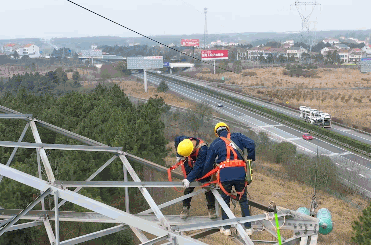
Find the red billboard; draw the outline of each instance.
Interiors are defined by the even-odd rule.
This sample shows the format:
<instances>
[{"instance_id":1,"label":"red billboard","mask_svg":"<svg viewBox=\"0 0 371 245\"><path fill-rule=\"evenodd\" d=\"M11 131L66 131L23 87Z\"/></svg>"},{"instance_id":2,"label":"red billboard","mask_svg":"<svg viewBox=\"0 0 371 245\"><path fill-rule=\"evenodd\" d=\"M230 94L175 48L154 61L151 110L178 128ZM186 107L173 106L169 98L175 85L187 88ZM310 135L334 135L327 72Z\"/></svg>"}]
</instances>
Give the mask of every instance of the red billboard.
<instances>
[{"instance_id":1,"label":"red billboard","mask_svg":"<svg viewBox=\"0 0 371 245\"><path fill-rule=\"evenodd\" d=\"M211 60L224 59L228 59L228 50L202 50L201 52L201 56L202 60Z\"/></svg>"},{"instance_id":2,"label":"red billboard","mask_svg":"<svg viewBox=\"0 0 371 245\"><path fill-rule=\"evenodd\" d=\"M181 39L181 46L199 47L199 39Z\"/></svg>"}]
</instances>

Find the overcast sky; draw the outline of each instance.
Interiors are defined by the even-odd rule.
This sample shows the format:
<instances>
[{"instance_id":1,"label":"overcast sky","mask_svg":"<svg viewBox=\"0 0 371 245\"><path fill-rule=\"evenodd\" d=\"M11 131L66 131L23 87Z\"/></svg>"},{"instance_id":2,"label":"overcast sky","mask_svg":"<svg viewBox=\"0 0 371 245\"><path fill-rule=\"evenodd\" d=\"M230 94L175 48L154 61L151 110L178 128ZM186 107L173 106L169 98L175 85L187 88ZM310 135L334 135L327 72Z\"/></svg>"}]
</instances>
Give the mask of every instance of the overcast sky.
<instances>
[{"instance_id":1,"label":"overcast sky","mask_svg":"<svg viewBox=\"0 0 371 245\"><path fill-rule=\"evenodd\" d=\"M295 0L162 0L74 0L74 2L145 35L165 35L199 34L204 32L204 7L208 8L207 19L208 33L212 34L217 33L261 32L292 32L301 30L301 19L295 6L291 6ZM139 36L127 30L89 12L65 0L14 0L0 2L0 39L39 37L45 38L64 37L101 36L105 35L127 37L134 37ZM367 0L323 0L317 2L322 5L316 7L310 19L318 23L310 27L319 30L358 30L371 29L370 15L371 1ZM312 7L301 8L303 14L307 15Z\"/></svg>"}]
</instances>

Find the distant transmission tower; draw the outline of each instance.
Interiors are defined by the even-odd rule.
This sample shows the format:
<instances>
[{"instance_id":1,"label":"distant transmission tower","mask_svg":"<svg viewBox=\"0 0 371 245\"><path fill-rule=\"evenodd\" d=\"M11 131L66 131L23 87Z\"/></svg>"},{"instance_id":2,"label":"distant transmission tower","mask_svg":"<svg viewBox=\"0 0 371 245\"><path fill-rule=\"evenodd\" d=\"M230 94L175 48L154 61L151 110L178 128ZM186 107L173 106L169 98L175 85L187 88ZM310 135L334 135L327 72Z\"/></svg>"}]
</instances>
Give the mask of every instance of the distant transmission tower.
<instances>
[{"instance_id":1,"label":"distant transmission tower","mask_svg":"<svg viewBox=\"0 0 371 245\"><path fill-rule=\"evenodd\" d=\"M295 5L296 8L301 18L302 22L302 37L304 40L303 42L308 44L311 48L312 44L311 40L309 40L311 35L310 30L310 24L309 20L316 6L318 6L322 4L315 2L317 1L312 2L308 2L294 1L296 2L290 6ZM309 11L309 13L305 13L307 6L310 8ZM302 8L304 5L305 10Z\"/></svg>"},{"instance_id":2,"label":"distant transmission tower","mask_svg":"<svg viewBox=\"0 0 371 245\"><path fill-rule=\"evenodd\" d=\"M207 8L204 8L205 19L204 34L204 49L206 49L206 40L208 31L207 30Z\"/></svg>"}]
</instances>

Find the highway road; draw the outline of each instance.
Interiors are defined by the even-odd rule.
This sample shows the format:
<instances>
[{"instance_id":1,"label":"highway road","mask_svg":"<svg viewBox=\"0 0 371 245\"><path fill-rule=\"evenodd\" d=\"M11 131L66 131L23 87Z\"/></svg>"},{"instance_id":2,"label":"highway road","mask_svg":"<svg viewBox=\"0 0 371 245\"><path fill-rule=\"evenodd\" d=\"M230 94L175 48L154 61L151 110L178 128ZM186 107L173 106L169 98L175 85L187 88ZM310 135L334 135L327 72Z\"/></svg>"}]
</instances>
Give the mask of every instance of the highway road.
<instances>
[{"instance_id":1,"label":"highway road","mask_svg":"<svg viewBox=\"0 0 371 245\"><path fill-rule=\"evenodd\" d=\"M186 77L178 75L163 74L163 75L174 78L191 83L203 86L208 88L212 90L227 94L253 103L271 109L275 111L280 112L295 118L300 119L300 115L299 112L293 109L285 108L257 99L251 98L245 95L236 92L230 91L226 91L225 89L217 88L215 87L215 83L212 83L201 80ZM357 140L364 143L371 144L371 135L361 133L357 131L347 128L341 127L336 125L332 125L332 128L327 129Z\"/></svg>"},{"instance_id":2,"label":"highway road","mask_svg":"<svg viewBox=\"0 0 371 245\"><path fill-rule=\"evenodd\" d=\"M343 177L353 183L358 189L363 191L367 196L371 197L371 162L362 156L356 155L332 144L319 139L314 139L310 141L306 141L301 138L303 133L297 130L264 117L249 111L202 93L171 82L167 82L169 89L181 95L197 102L206 103L218 112L227 116L233 118L237 121L245 124L253 130L257 132L262 131L266 132L270 137L278 141L287 141L292 143L297 146L297 149L308 154L316 154L318 148L319 154L326 155L330 157L334 161L338 168L339 172ZM148 73L147 78L149 82L158 85L162 80ZM135 74L138 78L143 78L143 74ZM218 103L223 104L223 107L217 107Z\"/></svg>"}]
</instances>

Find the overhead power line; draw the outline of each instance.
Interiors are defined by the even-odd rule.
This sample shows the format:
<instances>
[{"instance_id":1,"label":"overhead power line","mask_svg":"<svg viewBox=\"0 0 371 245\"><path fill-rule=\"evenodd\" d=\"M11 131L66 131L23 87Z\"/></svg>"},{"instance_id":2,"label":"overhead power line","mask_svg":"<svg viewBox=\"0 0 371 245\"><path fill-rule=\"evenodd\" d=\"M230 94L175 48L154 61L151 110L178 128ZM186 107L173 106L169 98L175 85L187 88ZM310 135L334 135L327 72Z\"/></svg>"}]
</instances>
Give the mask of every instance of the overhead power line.
<instances>
[{"instance_id":1,"label":"overhead power line","mask_svg":"<svg viewBox=\"0 0 371 245\"><path fill-rule=\"evenodd\" d=\"M138 32L130 28L119 23L108 18L89 9L70 0L66 0L69 2L83 9L96 15L109 21L126 29L137 34L154 42L164 46L175 51L187 56L198 61L205 63L205 64L214 65L213 63L210 63L202 60L191 55L189 55L165 44L158 41L152 38ZM218 68L227 72L231 72L239 75L244 76L243 74L239 74L234 72L231 70L224 68L225 67L215 66L218 67Z\"/></svg>"}]
</instances>

